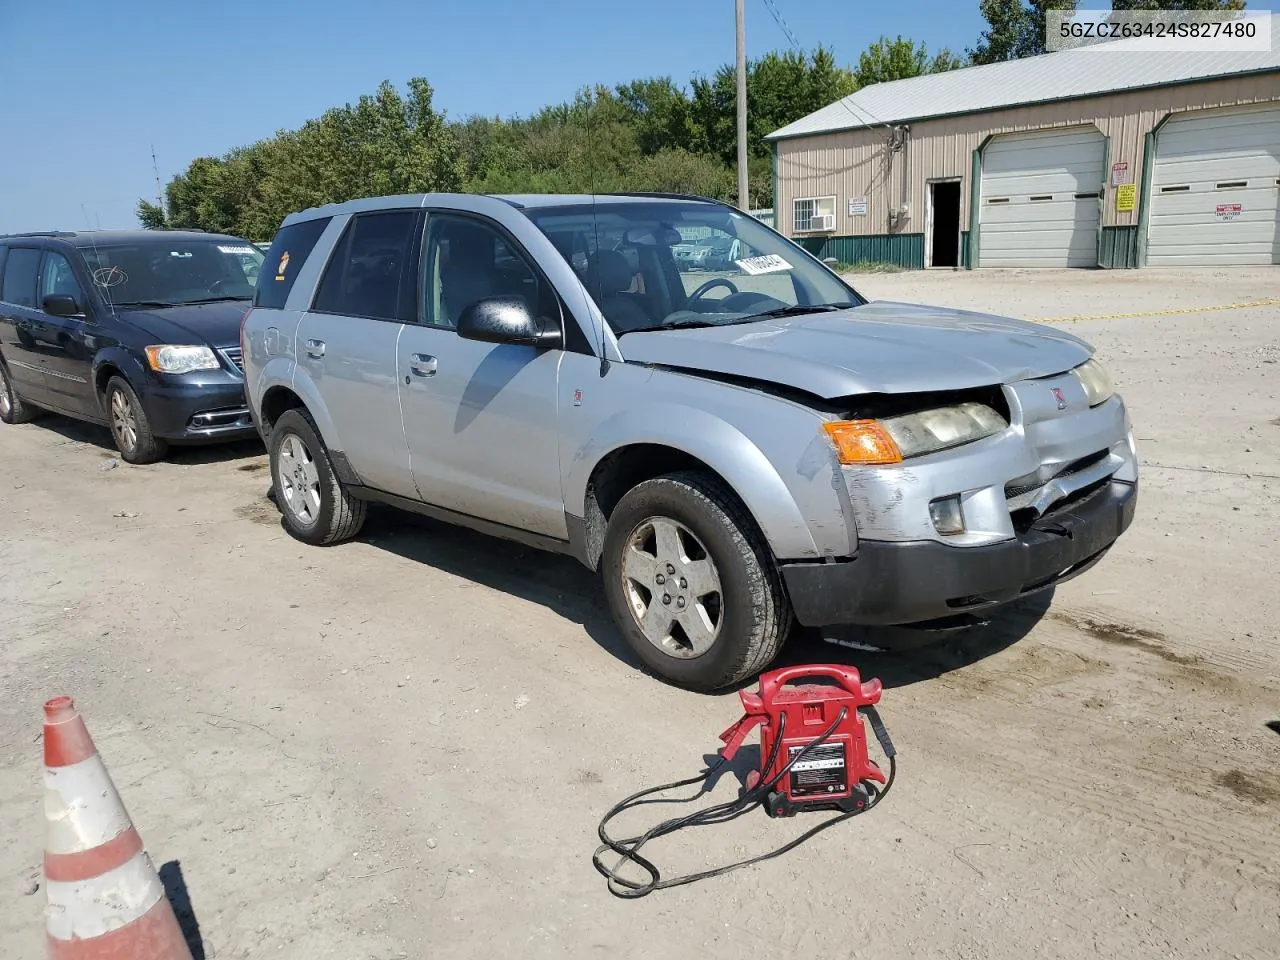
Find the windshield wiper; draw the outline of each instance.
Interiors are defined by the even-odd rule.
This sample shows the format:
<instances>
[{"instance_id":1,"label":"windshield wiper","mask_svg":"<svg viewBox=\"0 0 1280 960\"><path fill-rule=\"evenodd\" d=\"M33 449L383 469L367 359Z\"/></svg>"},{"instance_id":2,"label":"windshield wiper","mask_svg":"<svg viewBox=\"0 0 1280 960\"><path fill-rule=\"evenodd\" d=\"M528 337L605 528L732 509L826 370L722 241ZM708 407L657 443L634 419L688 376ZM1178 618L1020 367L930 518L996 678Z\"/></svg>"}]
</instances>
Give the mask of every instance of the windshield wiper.
<instances>
[{"instance_id":1,"label":"windshield wiper","mask_svg":"<svg viewBox=\"0 0 1280 960\"><path fill-rule=\"evenodd\" d=\"M119 308L140 307L170 307L182 305L178 302L159 300L138 300L134 301L129 301L113 302L112 306Z\"/></svg>"},{"instance_id":2,"label":"windshield wiper","mask_svg":"<svg viewBox=\"0 0 1280 960\"><path fill-rule=\"evenodd\" d=\"M724 325L716 322L698 318L686 317L641 327L629 329L625 333L638 332L648 332L653 331L686 328L698 328Z\"/></svg>"},{"instance_id":3,"label":"windshield wiper","mask_svg":"<svg viewBox=\"0 0 1280 960\"><path fill-rule=\"evenodd\" d=\"M745 319L777 318L806 315L813 313L832 312L853 307L856 305L849 301L807 305L801 304L776 308L751 315Z\"/></svg>"},{"instance_id":4,"label":"windshield wiper","mask_svg":"<svg viewBox=\"0 0 1280 960\"><path fill-rule=\"evenodd\" d=\"M184 301L184 305L193 304L201 304L252 299L252 296L228 295L221 295L217 296Z\"/></svg>"}]
</instances>

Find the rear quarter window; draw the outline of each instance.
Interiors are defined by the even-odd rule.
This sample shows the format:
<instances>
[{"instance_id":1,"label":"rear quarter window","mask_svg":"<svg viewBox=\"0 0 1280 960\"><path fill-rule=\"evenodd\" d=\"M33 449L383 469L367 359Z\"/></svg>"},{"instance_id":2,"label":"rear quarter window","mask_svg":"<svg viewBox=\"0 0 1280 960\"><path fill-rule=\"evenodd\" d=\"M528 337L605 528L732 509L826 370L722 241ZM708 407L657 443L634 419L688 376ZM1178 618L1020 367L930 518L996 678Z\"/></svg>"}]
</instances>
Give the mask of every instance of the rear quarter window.
<instances>
[{"instance_id":1,"label":"rear quarter window","mask_svg":"<svg viewBox=\"0 0 1280 960\"><path fill-rule=\"evenodd\" d=\"M36 249L19 247L10 249L4 264L2 285L0 285L0 299L8 303L31 308L35 308L36 292L36 274L42 251Z\"/></svg>"},{"instance_id":2,"label":"rear quarter window","mask_svg":"<svg viewBox=\"0 0 1280 960\"><path fill-rule=\"evenodd\" d=\"M254 302L255 307L283 309L297 276L332 218L325 217L296 223L279 230L275 237L263 263L257 281Z\"/></svg>"}]
</instances>

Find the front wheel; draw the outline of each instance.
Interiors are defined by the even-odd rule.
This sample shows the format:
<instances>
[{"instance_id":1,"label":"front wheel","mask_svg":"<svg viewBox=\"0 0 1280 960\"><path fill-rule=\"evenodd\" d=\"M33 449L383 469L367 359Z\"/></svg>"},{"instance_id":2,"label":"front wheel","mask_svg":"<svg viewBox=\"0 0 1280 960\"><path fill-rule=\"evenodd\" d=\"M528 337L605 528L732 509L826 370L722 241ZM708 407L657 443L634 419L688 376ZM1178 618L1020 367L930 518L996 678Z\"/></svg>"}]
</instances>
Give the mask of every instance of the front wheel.
<instances>
[{"instance_id":1,"label":"front wheel","mask_svg":"<svg viewBox=\"0 0 1280 960\"><path fill-rule=\"evenodd\" d=\"M164 457L168 448L167 441L154 436L147 416L133 388L121 376L111 377L107 385L105 399L111 432L123 460L132 464L146 464L158 461Z\"/></svg>"},{"instance_id":2,"label":"front wheel","mask_svg":"<svg viewBox=\"0 0 1280 960\"><path fill-rule=\"evenodd\" d=\"M311 545L332 545L355 537L363 525L367 510L366 502L351 496L334 473L328 452L311 418L303 410L291 409L282 414L273 426L269 446L270 463L277 505L281 509L285 527L292 536Z\"/></svg>"},{"instance_id":3,"label":"front wheel","mask_svg":"<svg viewBox=\"0 0 1280 960\"><path fill-rule=\"evenodd\" d=\"M766 542L744 507L718 478L699 472L680 472L642 482L619 501L608 522L601 564L605 590L613 618L632 650L654 673L679 686L700 691L716 691L752 676L773 660L789 632L793 615Z\"/></svg>"}]
</instances>

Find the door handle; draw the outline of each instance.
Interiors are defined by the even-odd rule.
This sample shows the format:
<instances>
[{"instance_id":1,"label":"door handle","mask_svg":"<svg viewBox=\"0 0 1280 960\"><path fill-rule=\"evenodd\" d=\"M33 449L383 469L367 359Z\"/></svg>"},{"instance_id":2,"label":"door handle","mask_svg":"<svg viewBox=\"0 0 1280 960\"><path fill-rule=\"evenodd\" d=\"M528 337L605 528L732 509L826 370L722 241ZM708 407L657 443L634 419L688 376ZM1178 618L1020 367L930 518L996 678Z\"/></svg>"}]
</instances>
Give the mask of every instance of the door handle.
<instances>
[{"instance_id":1,"label":"door handle","mask_svg":"<svg viewBox=\"0 0 1280 960\"><path fill-rule=\"evenodd\" d=\"M412 354L410 366L415 375L423 377L429 377L434 376L437 372L437 358L433 356L424 354Z\"/></svg>"},{"instance_id":2,"label":"door handle","mask_svg":"<svg viewBox=\"0 0 1280 960\"><path fill-rule=\"evenodd\" d=\"M324 341L315 339L310 339L305 342L305 348L308 355L318 359L324 357L326 350L326 345Z\"/></svg>"}]
</instances>

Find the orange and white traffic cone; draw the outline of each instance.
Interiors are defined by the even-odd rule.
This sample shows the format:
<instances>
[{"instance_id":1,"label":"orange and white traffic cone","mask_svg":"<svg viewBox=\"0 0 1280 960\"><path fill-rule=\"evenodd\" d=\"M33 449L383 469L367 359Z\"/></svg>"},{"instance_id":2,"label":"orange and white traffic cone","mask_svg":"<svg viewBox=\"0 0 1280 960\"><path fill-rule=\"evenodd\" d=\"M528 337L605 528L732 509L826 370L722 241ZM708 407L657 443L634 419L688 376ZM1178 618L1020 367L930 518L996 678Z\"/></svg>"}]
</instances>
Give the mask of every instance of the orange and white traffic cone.
<instances>
[{"instance_id":1,"label":"orange and white traffic cone","mask_svg":"<svg viewBox=\"0 0 1280 960\"><path fill-rule=\"evenodd\" d=\"M45 703L44 746L45 819L46 823L44 870L46 893L47 957L51 960L191 960L191 954L157 873L80 716L70 697L58 697Z\"/></svg>"}]
</instances>

